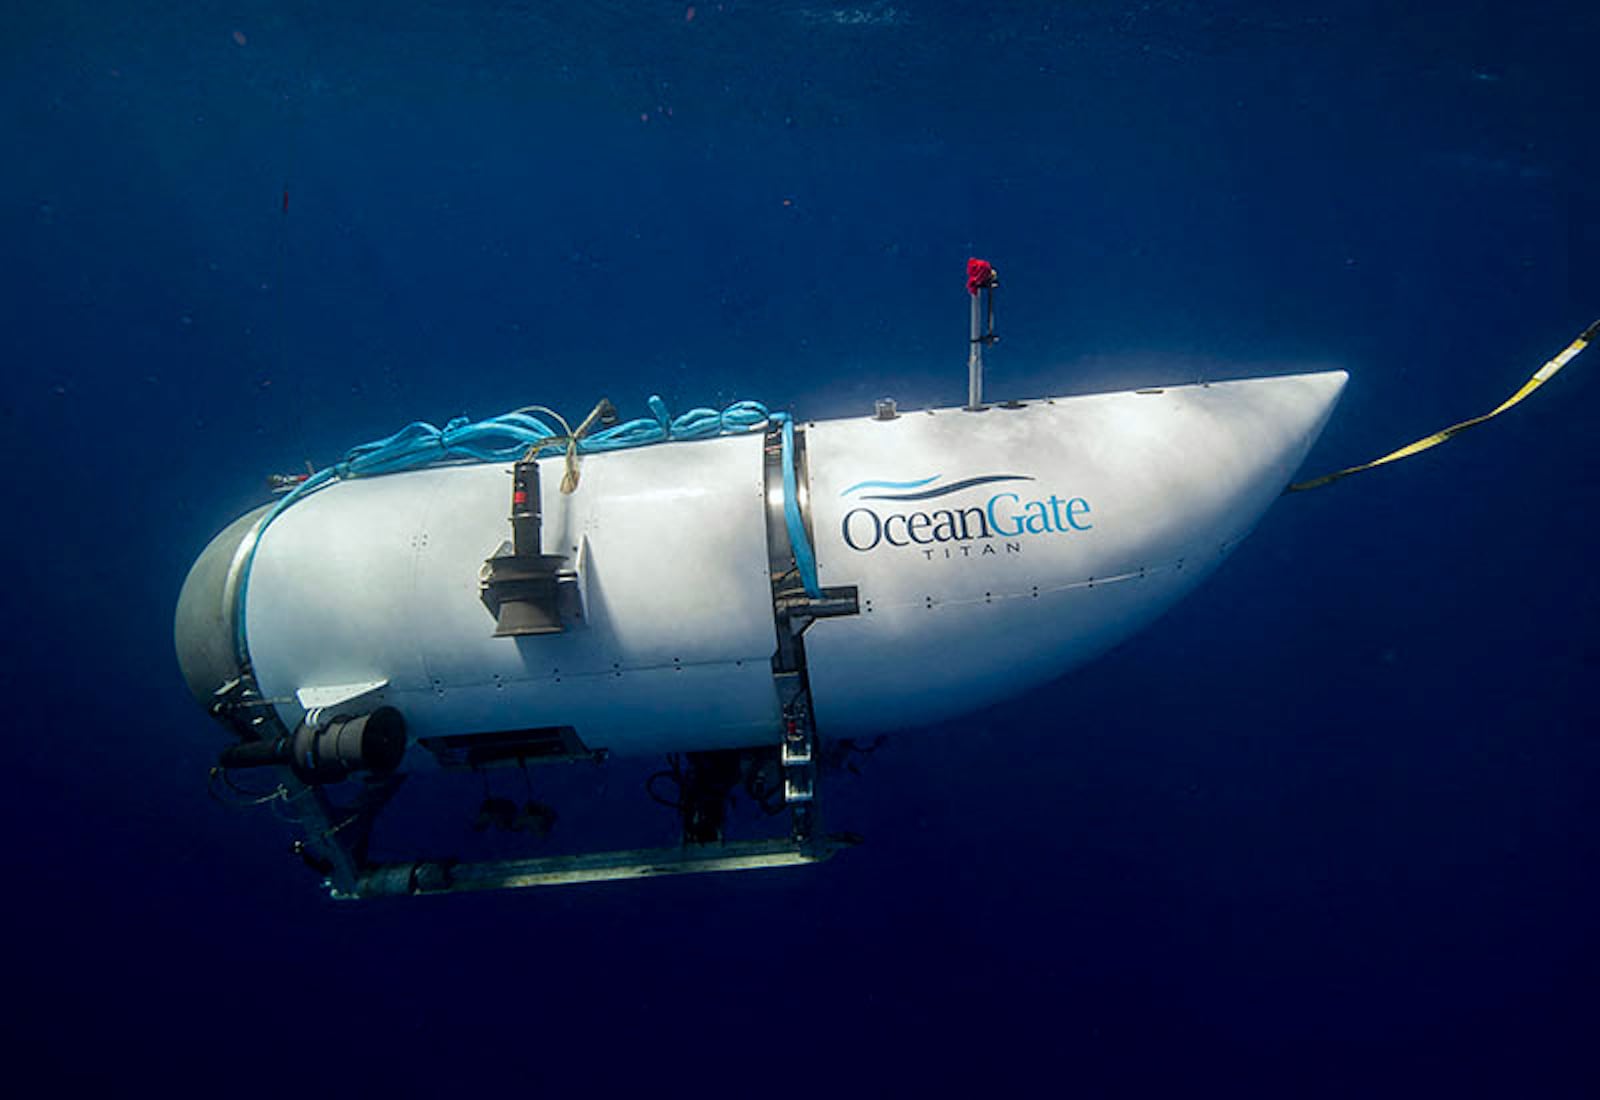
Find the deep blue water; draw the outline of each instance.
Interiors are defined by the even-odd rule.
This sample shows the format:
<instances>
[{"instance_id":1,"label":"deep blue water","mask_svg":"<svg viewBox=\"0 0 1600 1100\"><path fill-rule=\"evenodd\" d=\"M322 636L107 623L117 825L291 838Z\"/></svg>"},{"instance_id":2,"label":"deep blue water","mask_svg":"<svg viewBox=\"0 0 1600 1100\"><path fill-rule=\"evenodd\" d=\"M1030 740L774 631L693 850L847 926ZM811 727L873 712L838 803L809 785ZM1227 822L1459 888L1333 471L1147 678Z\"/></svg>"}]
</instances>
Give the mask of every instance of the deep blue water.
<instances>
[{"instance_id":1,"label":"deep blue water","mask_svg":"<svg viewBox=\"0 0 1600 1100\"><path fill-rule=\"evenodd\" d=\"M12 507L5 548L8 712L5 1032L13 1066L47 1085L161 1086L178 1095L359 1087L365 1095L520 1090L740 1095L1071 1094L1593 1094L1600 759L1593 414L1600 361L1582 358L1513 414L1411 462L1278 505L1220 573L1151 630L1088 669L976 719L903 733L833 794L832 823L866 834L868 845L811 870L365 905L326 901L270 816L232 814L208 800L203 779L225 737L188 699L170 650L171 610L189 562L215 530L260 499L262 474L325 461L405 423L543 402L580 415L604 392L633 414L657 391L677 409L750 397L814 417L861 413L883 392L909 406L959 403L964 391L966 256L989 256L1005 276L989 393L1022 397L1335 365L1353 380L1309 467L1342 466L1491 407L1600 313L1600 153L1594 140L1600 10L1585 4L932 4L911 0L433 5L228 5L20 4L0 15L3 409Z\"/></svg>"}]
</instances>

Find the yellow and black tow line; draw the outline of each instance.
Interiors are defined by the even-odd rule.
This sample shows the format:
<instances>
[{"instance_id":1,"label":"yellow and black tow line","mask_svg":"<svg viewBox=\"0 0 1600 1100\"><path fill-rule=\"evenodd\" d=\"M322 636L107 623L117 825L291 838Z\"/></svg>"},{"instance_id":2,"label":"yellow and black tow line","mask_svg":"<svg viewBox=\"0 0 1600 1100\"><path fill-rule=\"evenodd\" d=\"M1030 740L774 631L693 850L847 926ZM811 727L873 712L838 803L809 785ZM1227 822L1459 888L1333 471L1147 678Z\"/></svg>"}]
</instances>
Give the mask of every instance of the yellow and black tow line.
<instances>
[{"instance_id":1,"label":"yellow and black tow line","mask_svg":"<svg viewBox=\"0 0 1600 1100\"><path fill-rule=\"evenodd\" d=\"M1406 458L1439 445L1469 429L1481 425L1516 405L1557 373L1586 347L1600 338L1600 319L1586 329L1561 352L1542 366L1513 394L1490 412L1452 425L1373 460L1307 480L1290 484L1284 492L1297 492L1319 488L1353 475Z\"/></svg>"}]
</instances>

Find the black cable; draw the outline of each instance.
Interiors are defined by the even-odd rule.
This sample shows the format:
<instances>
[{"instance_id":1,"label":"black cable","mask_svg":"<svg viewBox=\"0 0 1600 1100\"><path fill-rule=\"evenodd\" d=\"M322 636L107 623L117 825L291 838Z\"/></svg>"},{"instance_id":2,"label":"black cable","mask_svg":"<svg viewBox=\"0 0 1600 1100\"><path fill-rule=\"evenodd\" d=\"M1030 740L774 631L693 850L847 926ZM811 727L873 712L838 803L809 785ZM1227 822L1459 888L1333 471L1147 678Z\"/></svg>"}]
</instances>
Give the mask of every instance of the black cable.
<instances>
[{"instance_id":1,"label":"black cable","mask_svg":"<svg viewBox=\"0 0 1600 1100\"><path fill-rule=\"evenodd\" d=\"M207 789L213 800L232 809L246 809L273 801L283 797L282 785L268 792L261 792L239 786L229 776L226 768L218 765L212 768L208 774ZM225 798L220 795L217 788L218 779L236 798Z\"/></svg>"},{"instance_id":2,"label":"black cable","mask_svg":"<svg viewBox=\"0 0 1600 1100\"><path fill-rule=\"evenodd\" d=\"M669 769L656 772L647 778L645 786L648 795L658 804L681 812L683 808L682 801L682 790L684 783L680 759L677 753L670 753L668 757ZM675 800L668 800L659 795L655 790L656 781L664 778L672 780L679 790L679 798Z\"/></svg>"}]
</instances>

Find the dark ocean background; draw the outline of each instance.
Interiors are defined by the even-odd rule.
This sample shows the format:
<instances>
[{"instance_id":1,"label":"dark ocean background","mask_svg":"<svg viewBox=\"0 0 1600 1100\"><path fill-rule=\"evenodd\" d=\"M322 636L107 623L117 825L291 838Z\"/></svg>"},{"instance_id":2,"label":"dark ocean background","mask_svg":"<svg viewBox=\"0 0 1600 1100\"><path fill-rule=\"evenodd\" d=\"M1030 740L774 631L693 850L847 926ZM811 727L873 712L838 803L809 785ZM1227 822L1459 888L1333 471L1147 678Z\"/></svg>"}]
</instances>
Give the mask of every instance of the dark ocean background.
<instances>
[{"instance_id":1,"label":"dark ocean background","mask_svg":"<svg viewBox=\"0 0 1600 1100\"><path fill-rule=\"evenodd\" d=\"M206 797L206 771L228 738L189 699L172 656L171 612L188 565L216 530L264 498L263 480L421 420L488 416L536 401L580 416L603 394L633 416L656 391L677 411L749 397L814 418L861 414L883 393L912 408L964 399L967 256L991 258L1004 276L988 394L1021 398L1339 365L1352 381L1305 472L1352 463L1493 406L1600 314L1600 145L1595 141L1600 8L1588 3L855 3L267 4L18 3L0 15L0 349L10 505L0 590L6 628L4 1047L23 1093L483 1095L1595 1095L1599 893L1595 403L1599 350L1492 425L1410 462L1277 505L1219 573L1157 625L1093 666L986 714L900 735L830 790L829 825L864 833L867 845L812 869L452 898L338 905L286 848L292 833L267 812L231 813ZM674 823L622 774L608 791L632 826L665 837Z\"/></svg>"}]
</instances>

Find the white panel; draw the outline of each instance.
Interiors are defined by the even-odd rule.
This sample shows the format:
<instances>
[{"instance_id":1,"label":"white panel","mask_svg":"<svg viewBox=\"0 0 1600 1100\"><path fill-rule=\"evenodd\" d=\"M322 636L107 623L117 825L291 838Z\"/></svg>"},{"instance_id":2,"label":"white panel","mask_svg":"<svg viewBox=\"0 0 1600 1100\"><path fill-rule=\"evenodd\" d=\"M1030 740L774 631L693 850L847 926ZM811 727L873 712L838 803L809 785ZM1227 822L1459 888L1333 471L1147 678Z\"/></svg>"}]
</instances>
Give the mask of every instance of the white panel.
<instances>
[{"instance_id":1,"label":"white panel","mask_svg":"<svg viewBox=\"0 0 1600 1100\"><path fill-rule=\"evenodd\" d=\"M661 445L585 458L579 491L565 498L557 491L560 463L542 463L546 552L575 556L582 536L588 537L587 585L592 627L604 633L607 658L631 668L771 655L775 644L765 531L763 435L756 434L675 445Z\"/></svg>"},{"instance_id":2,"label":"white panel","mask_svg":"<svg viewBox=\"0 0 1600 1100\"><path fill-rule=\"evenodd\" d=\"M365 696L372 696L387 685L387 681L379 680L353 684L333 685L300 688L296 693L297 702L303 709L328 708L348 704Z\"/></svg>"},{"instance_id":3,"label":"white panel","mask_svg":"<svg viewBox=\"0 0 1600 1100\"><path fill-rule=\"evenodd\" d=\"M859 586L862 615L817 622L806 635L811 684L821 731L832 736L942 720L1041 684L1131 635L1197 583L1250 528L1291 478L1343 388L1344 372L1057 399L1010 410L911 412L894 421L835 421L808 426L807 443L813 523L822 584ZM971 478L1007 478L920 500L870 499L933 493ZM867 481L926 484L904 489L861 487Z\"/></svg>"},{"instance_id":4,"label":"white panel","mask_svg":"<svg viewBox=\"0 0 1600 1100\"><path fill-rule=\"evenodd\" d=\"M589 748L636 755L778 743L780 736L779 706L768 657L755 660L643 669L617 673L549 676L499 684L473 684L431 692L387 693L385 700L405 713L412 736L571 724Z\"/></svg>"},{"instance_id":5,"label":"white panel","mask_svg":"<svg viewBox=\"0 0 1600 1100\"><path fill-rule=\"evenodd\" d=\"M592 747L609 747L600 731L626 730L630 739L680 749L701 737L712 743L770 741L779 718L769 662L775 643L765 539L762 435L756 434L583 457L580 488L569 496L560 495L561 460L541 461L545 552L583 558L587 616L574 616L560 635L495 639L493 617L480 599L478 568L510 535L510 466L481 464L445 467L335 484L290 507L266 531L251 575L247 624L250 649L263 692L274 698L305 688L388 678L387 700L409 699L408 719L416 736L537 725L573 725ZM502 710L485 704L514 687L517 705ZM703 701L684 694L691 682L708 693ZM647 669L662 669L663 677L631 675Z\"/></svg>"}]
</instances>

